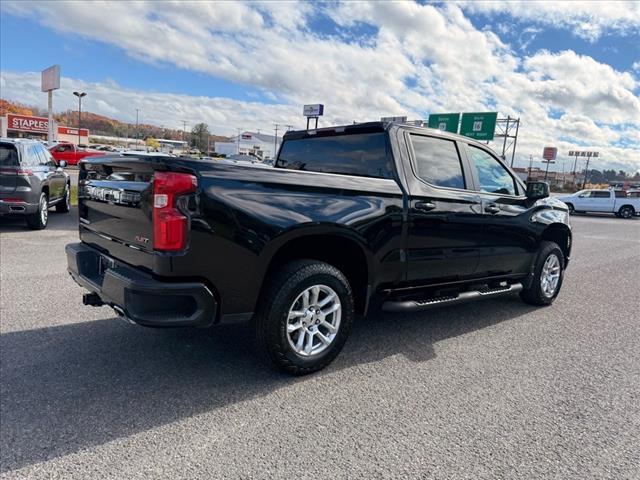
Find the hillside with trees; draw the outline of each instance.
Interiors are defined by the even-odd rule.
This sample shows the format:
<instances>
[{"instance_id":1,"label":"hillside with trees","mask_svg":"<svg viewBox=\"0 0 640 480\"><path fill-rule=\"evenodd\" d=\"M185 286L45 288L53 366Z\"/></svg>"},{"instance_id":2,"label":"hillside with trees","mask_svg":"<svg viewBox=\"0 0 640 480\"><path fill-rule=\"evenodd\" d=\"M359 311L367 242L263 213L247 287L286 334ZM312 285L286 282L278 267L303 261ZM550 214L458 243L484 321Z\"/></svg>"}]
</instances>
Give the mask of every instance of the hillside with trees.
<instances>
[{"instance_id":1,"label":"hillside with trees","mask_svg":"<svg viewBox=\"0 0 640 480\"><path fill-rule=\"evenodd\" d=\"M124 122L87 111L82 111L82 127L90 130L91 135L99 135L119 137L139 138L144 140L148 138L178 140L187 140L194 146L205 146L209 143L229 141L227 137L210 134L205 123L197 124L194 128L195 136L189 130L185 132L177 129L170 129L143 123L137 125ZM47 117L47 111L40 108L0 99L0 116L9 113ZM78 127L78 110L68 110L64 112L54 113L54 119L58 124L73 127Z\"/></svg>"}]
</instances>

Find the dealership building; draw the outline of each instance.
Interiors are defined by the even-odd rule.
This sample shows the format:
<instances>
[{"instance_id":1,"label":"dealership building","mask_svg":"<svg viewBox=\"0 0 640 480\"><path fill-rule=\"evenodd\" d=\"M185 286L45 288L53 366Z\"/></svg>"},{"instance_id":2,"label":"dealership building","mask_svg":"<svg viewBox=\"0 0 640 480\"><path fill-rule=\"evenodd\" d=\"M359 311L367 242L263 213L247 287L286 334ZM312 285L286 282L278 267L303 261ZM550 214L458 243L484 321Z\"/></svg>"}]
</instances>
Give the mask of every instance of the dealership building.
<instances>
[{"instance_id":1,"label":"dealership building","mask_svg":"<svg viewBox=\"0 0 640 480\"><path fill-rule=\"evenodd\" d=\"M228 156L237 154L246 155L253 155L261 159L269 159L274 158L282 140L279 136L276 140L275 136L261 133L249 132L247 131L240 134L240 136L232 137L229 142L215 142L214 147L216 153L223 154Z\"/></svg>"},{"instance_id":2,"label":"dealership building","mask_svg":"<svg viewBox=\"0 0 640 480\"><path fill-rule=\"evenodd\" d=\"M27 138L33 138L47 141L48 127L48 118L14 114L7 114L0 118L0 137ZM89 141L89 130L82 128L81 129L54 124L54 140L60 142L66 142L76 144L88 145Z\"/></svg>"}]
</instances>

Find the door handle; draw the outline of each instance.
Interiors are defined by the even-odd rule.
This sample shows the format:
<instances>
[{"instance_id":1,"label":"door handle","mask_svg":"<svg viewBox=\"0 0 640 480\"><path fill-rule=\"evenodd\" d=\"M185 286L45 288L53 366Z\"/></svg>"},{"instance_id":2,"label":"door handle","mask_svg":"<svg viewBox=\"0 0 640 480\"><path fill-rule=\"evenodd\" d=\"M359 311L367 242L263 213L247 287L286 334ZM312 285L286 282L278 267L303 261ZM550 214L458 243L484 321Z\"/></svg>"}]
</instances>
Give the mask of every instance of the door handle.
<instances>
[{"instance_id":1,"label":"door handle","mask_svg":"<svg viewBox=\"0 0 640 480\"><path fill-rule=\"evenodd\" d=\"M433 210L437 207L436 206L433 202L429 201L417 201L414 205L415 208L419 210L425 211L429 211Z\"/></svg>"},{"instance_id":2,"label":"door handle","mask_svg":"<svg viewBox=\"0 0 640 480\"><path fill-rule=\"evenodd\" d=\"M485 206L484 210L488 213L495 214L499 212L500 210L500 209L497 205L493 204L488 204L490 205Z\"/></svg>"}]
</instances>

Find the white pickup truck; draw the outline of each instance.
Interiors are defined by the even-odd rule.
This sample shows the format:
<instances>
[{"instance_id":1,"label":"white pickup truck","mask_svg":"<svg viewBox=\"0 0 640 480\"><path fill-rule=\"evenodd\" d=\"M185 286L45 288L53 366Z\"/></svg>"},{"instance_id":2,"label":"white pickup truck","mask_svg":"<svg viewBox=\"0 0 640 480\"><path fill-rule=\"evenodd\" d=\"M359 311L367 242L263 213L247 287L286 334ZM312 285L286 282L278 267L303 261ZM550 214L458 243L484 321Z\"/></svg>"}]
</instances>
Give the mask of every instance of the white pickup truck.
<instances>
[{"instance_id":1,"label":"white pickup truck","mask_svg":"<svg viewBox=\"0 0 640 480\"><path fill-rule=\"evenodd\" d=\"M590 189L579 191L571 195L558 196L557 199L565 203L568 207L570 213L581 212L602 212L613 213L617 216L623 218L630 218L636 215L640 215L640 198L629 196L624 190L602 190Z\"/></svg>"}]
</instances>

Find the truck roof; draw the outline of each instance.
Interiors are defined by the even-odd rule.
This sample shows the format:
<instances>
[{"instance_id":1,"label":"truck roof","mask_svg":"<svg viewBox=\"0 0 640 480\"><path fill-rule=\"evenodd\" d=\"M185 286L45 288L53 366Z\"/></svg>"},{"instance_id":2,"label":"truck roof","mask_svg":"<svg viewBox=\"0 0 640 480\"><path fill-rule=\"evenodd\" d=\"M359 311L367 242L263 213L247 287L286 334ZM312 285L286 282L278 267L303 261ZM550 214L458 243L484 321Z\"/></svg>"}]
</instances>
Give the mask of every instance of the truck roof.
<instances>
[{"instance_id":1,"label":"truck roof","mask_svg":"<svg viewBox=\"0 0 640 480\"><path fill-rule=\"evenodd\" d=\"M357 123L348 125L325 127L316 129L289 131L284 134L283 140L291 139L310 138L320 136L328 136L344 134L382 132L393 126L397 126L409 130L420 131L451 140L459 140L478 145L486 148L487 145L465 136L426 127L421 127L411 124L396 122L392 122L372 121L372 122Z\"/></svg>"}]
</instances>

